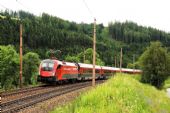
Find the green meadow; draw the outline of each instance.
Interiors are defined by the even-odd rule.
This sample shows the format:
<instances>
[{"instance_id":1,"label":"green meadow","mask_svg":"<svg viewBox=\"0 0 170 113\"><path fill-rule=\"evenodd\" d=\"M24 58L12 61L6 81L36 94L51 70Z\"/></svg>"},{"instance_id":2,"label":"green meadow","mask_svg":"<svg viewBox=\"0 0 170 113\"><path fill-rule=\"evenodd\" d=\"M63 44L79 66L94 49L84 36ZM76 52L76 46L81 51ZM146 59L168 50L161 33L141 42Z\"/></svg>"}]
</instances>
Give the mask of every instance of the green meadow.
<instances>
[{"instance_id":1,"label":"green meadow","mask_svg":"<svg viewBox=\"0 0 170 113\"><path fill-rule=\"evenodd\" d=\"M126 74L117 74L116 76L108 80L106 83L99 85L95 88L90 90L85 93L84 93L72 102L71 103L64 106L58 107L53 111L50 113L170 113L170 98L168 98L166 92L163 90L159 90L152 86L145 84L143 84L138 81L138 77L134 78Z\"/></svg>"},{"instance_id":2,"label":"green meadow","mask_svg":"<svg viewBox=\"0 0 170 113\"><path fill-rule=\"evenodd\" d=\"M165 88L170 88L170 75L169 78L165 81L164 88L167 89Z\"/></svg>"}]
</instances>

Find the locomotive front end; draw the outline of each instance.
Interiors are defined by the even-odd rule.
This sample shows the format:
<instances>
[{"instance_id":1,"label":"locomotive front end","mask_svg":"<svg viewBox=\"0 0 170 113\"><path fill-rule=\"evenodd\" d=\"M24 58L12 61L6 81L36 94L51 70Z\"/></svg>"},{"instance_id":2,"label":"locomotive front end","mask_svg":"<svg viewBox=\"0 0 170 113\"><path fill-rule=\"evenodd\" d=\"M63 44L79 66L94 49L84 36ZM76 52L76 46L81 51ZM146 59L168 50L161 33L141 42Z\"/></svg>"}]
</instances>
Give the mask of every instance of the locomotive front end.
<instances>
[{"instance_id":1,"label":"locomotive front end","mask_svg":"<svg viewBox=\"0 0 170 113\"><path fill-rule=\"evenodd\" d=\"M38 81L43 82L55 82L56 80L56 74L55 76L56 72L57 62L56 64L55 60L52 60L48 59L47 60L43 60L40 65L39 68L39 72Z\"/></svg>"}]
</instances>

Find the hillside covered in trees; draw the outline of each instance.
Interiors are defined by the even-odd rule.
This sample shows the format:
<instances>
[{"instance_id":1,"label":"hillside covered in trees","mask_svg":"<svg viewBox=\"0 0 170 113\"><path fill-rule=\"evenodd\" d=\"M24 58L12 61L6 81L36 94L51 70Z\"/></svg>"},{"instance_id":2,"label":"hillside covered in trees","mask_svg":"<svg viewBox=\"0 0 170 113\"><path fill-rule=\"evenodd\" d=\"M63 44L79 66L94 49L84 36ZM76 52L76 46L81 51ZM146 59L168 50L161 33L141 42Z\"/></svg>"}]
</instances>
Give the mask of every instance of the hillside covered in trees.
<instances>
[{"instance_id":1,"label":"hillside covered in trees","mask_svg":"<svg viewBox=\"0 0 170 113\"><path fill-rule=\"evenodd\" d=\"M0 45L14 45L16 51L19 51L19 24L22 23L23 25L23 46L24 54L31 51L38 53L41 59L47 58L46 54L45 54L48 50L53 49L62 51L61 55L59 59L64 60L69 56L75 56L89 48L92 48L93 24L80 23L70 22L66 20L43 13L41 16L36 16L32 14L22 11L19 12L20 19L21 20L17 19L18 12L9 12L5 11L0 13ZM113 23L109 23L108 27L103 26L103 24L97 24L97 41L96 48L101 60L107 65L114 66L115 56L119 62L120 47L124 48L123 49L123 67L127 67L127 65L133 61L133 55L135 55L135 59L138 59L139 57L150 43L152 41L158 40L163 43L163 46L167 47L170 51L170 34L150 27L139 26L135 23L127 21L123 23L117 22ZM117 61L117 66L119 64Z\"/></svg>"}]
</instances>

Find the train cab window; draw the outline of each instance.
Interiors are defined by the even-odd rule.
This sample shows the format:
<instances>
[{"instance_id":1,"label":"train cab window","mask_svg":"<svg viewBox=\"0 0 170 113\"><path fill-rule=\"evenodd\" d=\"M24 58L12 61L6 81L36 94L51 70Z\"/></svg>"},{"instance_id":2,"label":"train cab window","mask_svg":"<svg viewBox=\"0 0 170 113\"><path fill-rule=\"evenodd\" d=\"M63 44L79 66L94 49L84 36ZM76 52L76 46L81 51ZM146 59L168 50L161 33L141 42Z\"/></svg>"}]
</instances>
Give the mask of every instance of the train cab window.
<instances>
[{"instance_id":1,"label":"train cab window","mask_svg":"<svg viewBox=\"0 0 170 113\"><path fill-rule=\"evenodd\" d=\"M52 71L54 66L54 62L52 61L44 61L42 64L42 70L47 71Z\"/></svg>"},{"instance_id":2,"label":"train cab window","mask_svg":"<svg viewBox=\"0 0 170 113\"><path fill-rule=\"evenodd\" d=\"M52 68L54 67L54 63L49 63L49 67Z\"/></svg>"},{"instance_id":3,"label":"train cab window","mask_svg":"<svg viewBox=\"0 0 170 113\"><path fill-rule=\"evenodd\" d=\"M45 67L49 66L48 65L47 63L42 63L42 68Z\"/></svg>"}]
</instances>

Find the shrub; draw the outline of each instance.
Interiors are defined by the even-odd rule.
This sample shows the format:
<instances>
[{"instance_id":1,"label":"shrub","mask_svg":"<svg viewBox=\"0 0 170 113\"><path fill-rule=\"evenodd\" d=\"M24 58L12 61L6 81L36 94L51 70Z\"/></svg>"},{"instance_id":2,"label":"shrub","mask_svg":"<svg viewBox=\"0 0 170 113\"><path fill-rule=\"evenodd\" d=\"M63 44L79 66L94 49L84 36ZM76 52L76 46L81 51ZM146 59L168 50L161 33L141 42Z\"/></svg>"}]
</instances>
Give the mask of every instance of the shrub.
<instances>
[{"instance_id":1,"label":"shrub","mask_svg":"<svg viewBox=\"0 0 170 113\"><path fill-rule=\"evenodd\" d=\"M18 55L13 47L14 46L10 46L11 45L7 46L0 46L0 79L1 88L7 89L11 89L10 88L18 86L19 74L19 55Z\"/></svg>"},{"instance_id":2,"label":"shrub","mask_svg":"<svg viewBox=\"0 0 170 113\"><path fill-rule=\"evenodd\" d=\"M23 74L25 81L24 79L24 84L28 85L29 84L34 84L36 83L36 79L38 74L38 68L40 61L38 54L32 52L28 52L30 53L25 54L23 60Z\"/></svg>"},{"instance_id":3,"label":"shrub","mask_svg":"<svg viewBox=\"0 0 170 113\"><path fill-rule=\"evenodd\" d=\"M163 87L164 82L167 78L168 77L168 73L170 73L170 61L168 57L167 49L162 47L162 44L159 42L152 42L150 46L151 47L148 47L146 51L142 54L139 60L140 60L141 67L143 71L142 78L141 76L141 81L145 83L148 83L157 87L157 88L161 88L162 85Z\"/></svg>"}]
</instances>

